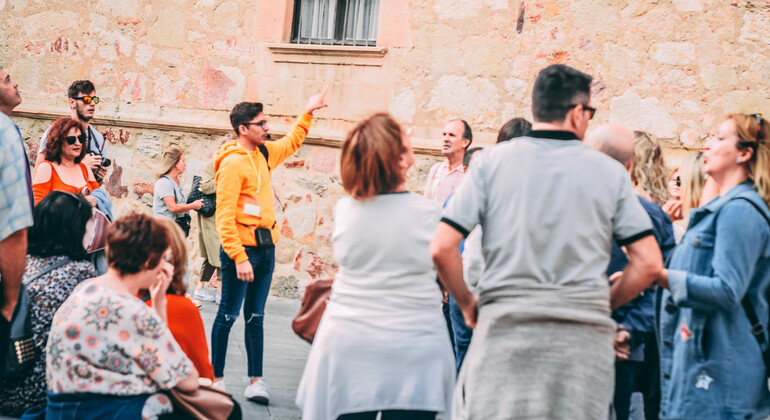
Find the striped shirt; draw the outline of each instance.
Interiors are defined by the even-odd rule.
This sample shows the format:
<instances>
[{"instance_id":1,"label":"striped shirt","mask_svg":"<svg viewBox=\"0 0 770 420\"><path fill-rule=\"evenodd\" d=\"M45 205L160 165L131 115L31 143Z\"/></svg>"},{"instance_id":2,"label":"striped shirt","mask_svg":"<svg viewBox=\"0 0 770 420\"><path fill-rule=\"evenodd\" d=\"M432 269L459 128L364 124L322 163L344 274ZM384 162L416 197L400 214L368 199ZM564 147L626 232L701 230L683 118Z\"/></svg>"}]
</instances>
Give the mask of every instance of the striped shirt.
<instances>
[{"instance_id":1,"label":"striped shirt","mask_svg":"<svg viewBox=\"0 0 770 420\"><path fill-rule=\"evenodd\" d=\"M0 241L4 240L15 232L30 227L33 223L32 212L33 202L28 162L20 132L15 124L4 114L0 112Z\"/></svg>"}]
</instances>

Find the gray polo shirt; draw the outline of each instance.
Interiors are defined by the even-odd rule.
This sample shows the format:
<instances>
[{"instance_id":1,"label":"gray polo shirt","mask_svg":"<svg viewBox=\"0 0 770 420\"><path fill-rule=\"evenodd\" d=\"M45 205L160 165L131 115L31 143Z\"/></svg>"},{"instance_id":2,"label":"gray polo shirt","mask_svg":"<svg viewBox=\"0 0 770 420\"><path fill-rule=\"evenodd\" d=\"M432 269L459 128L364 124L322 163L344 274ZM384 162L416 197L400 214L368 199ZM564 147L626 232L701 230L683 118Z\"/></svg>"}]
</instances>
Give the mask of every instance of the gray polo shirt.
<instances>
[{"instance_id":1,"label":"gray polo shirt","mask_svg":"<svg viewBox=\"0 0 770 420\"><path fill-rule=\"evenodd\" d=\"M164 175L156 181L154 186L153 209L153 216L159 216L168 218L173 220L178 217L182 217L186 212L178 213L172 213L162 199L169 196L173 196L177 204L186 204L186 197L180 185L178 185L169 175Z\"/></svg>"},{"instance_id":2,"label":"gray polo shirt","mask_svg":"<svg viewBox=\"0 0 770 420\"><path fill-rule=\"evenodd\" d=\"M611 243L614 237L622 246L652 234L652 223L635 194L627 170L616 161L584 144L570 131L533 131L530 135L487 148L473 162L463 181L445 208L442 221L466 235L479 224L483 230L482 249L486 267L478 286L483 301L486 294L531 288L535 289L568 286L593 289L609 287L605 273L610 260Z\"/></svg>"}]
</instances>

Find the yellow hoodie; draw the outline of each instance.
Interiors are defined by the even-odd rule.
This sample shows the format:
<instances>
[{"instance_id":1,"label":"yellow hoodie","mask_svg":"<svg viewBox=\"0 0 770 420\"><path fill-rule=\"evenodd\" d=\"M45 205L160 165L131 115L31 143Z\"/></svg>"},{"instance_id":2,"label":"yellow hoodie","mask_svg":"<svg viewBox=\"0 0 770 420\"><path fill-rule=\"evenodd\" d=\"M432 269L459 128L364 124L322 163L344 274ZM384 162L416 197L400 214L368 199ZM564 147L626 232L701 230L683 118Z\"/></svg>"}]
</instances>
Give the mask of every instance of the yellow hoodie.
<instances>
[{"instance_id":1,"label":"yellow hoodie","mask_svg":"<svg viewBox=\"0 0 770 420\"><path fill-rule=\"evenodd\" d=\"M248 259L244 246L256 246L254 228L266 228L271 230L274 244L278 241L279 231L276 223L270 172L300 148L307 134L313 117L304 113L291 132L279 140L266 142L264 146L268 149L269 162L265 161L263 154L257 149L250 152L240 145L237 140L225 144L218 149L214 158L216 174L216 225L224 251L238 264ZM253 215L254 211L243 212L246 205L258 205L261 209L260 216ZM261 179L258 192L257 184L258 172ZM257 171L252 166L249 156L250 154Z\"/></svg>"}]
</instances>

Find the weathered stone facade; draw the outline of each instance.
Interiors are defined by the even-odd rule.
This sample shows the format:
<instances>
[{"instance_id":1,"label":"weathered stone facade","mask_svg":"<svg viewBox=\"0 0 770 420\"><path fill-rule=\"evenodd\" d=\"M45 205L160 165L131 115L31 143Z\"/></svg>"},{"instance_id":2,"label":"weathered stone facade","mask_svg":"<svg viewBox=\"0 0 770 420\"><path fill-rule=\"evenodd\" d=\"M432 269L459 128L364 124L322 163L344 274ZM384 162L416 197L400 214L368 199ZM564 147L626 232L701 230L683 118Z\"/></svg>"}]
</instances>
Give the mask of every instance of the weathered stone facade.
<instances>
[{"instance_id":1,"label":"weathered stone facade","mask_svg":"<svg viewBox=\"0 0 770 420\"><path fill-rule=\"evenodd\" d=\"M429 165L438 158L440 130L447 118L465 117L475 129L476 143L492 143L498 127L514 115L530 118L531 87L538 70L551 63L567 63L596 76L593 105L599 110L593 123L611 120L654 133L665 142L672 167L686 150L696 148L727 111L770 112L770 4L767 0L651 0L381 0L377 47L317 47L289 45L293 0L114 0L55 2L40 0L0 0L0 61L18 81L25 101L15 117L34 154L38 139L52 117L67 114L65 91L71 81L87 77L95 82L101 99L94 124L108 135L114 166L106 183L120 214L135 208L148 212L155 168L164 149L175 143L188 151L187 187L229 130L227 115L232 106L243 99L266 103L273 133L285 132L310 95L318 91L326 79L333 82L329 108L319 112L306 145L273 174L279 222L284 236L278 248L275 292L296 297L305 281L332 275L336 269L328 242L333 224L331 209L343 192L338 175L339 144L357 119L385 109L413 127L419 157L410 179L412 190L420 191Z\"/></svg>"}]
</instances>

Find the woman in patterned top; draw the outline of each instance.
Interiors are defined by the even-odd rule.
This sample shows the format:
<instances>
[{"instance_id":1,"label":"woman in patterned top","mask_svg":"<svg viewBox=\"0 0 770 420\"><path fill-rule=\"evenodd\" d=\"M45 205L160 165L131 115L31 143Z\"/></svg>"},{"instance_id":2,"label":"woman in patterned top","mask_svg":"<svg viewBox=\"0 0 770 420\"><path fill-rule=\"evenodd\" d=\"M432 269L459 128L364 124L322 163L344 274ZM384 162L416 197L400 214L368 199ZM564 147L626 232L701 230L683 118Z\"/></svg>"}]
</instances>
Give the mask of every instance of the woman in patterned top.
<instances>
[{"instance_id":1,"label":"woman in patterned top","mask_svg":"<svg viewBox=\"0 0 770 420\"><path fill-rule=\"evenodd\" d=\"M33 209L34 225L30 230L27 261L24 276L24 284L30 297L32 327L38 354L33 368L25 377L3 378L0 382L0 414L19 417L27 408L46 405L45 358L44 350L52 320L55 312L80 282L97 275L95 268L91 263L85 260L87 255L82 242L85 235L87 226L92 224L91 206L82 196L54 190ZM34 276L50 267L57 267L35 279Z\"/></svg>"},{"instance_id":2,"label":"woman in patterned top","mask_svg":"<svg viewBox=\"0 0 770 420\"><path fill-rule=\"evenodd\" d=\"M114 221L107 230L107 249L108 269L107 274L82 283L64 303L54 317L46 350L46 372L48 391L46 418L150 419L173 411L169 398L161 392L175 388L184 392L192 392L198 389L198 372L173 337L166 324L166 293L174 273L173 255L170 249L169 229L148 215L133 213ZM150 289L152 309L136 297L140 289Z\"/></svg>"}]
</instances>

